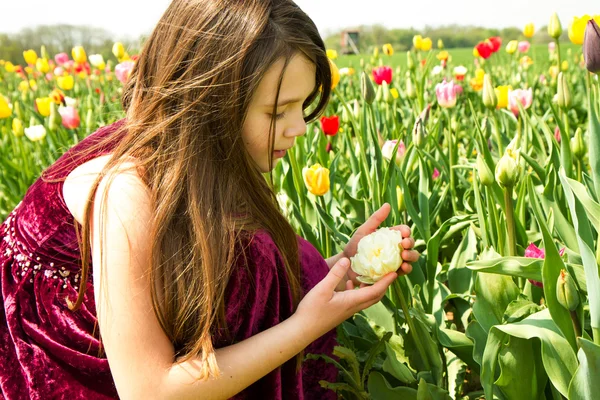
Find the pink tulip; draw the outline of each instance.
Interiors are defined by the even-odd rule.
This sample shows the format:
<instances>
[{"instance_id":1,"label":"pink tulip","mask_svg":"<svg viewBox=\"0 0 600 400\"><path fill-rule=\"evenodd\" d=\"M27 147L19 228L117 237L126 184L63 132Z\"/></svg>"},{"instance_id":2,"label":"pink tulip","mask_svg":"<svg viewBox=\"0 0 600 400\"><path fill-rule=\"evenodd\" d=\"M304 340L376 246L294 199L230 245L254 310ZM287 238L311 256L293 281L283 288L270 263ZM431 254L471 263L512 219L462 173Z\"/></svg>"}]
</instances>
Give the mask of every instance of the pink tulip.
<instances>
[{"instance_id":1,"label":"pink tulip","mask_svg":"<svg viewBox=\"0 0 600 400\"><path fill-rule=\"evenodd\" d=\"M62 119L62 125L68 129L73 129L77 128L80 124L80 118L76 109L72 106L67 106L65 107L61 106L57 109Z\"/></svg>"},{"instance_id":2,"label":"pink tulip","mask_svg":"<svg viewBox=\"0 0 600 400\"><path fill-rule=\"evenodd\" d=\"M533 96L532 87L526 90L522 89L513 90L509 91L508 97L509 103L509 107L515 116L518 116L519 113L518 102L521 104L524 109L528 109L532 103Z\"/></svg>"},{"instance_id":3,"label":"pink tulip","mask_svg":"<svg viewBox=\"0 0 600 400\"><path fill-rule=\"evenodd\" d=\"M525 53L529 50L530 46L530 42L526 41L520 41L518 44L518 51L521 53Z\"/></svg>"},{"instance_id":4,"label":"pink tulip","mask_svg":"<svg viewBox=\"0 0 600 400\"><path fill-rule=\"evenodd\" d=\"M55 76L62 76L64 72L64 68L62 67L56 67L53 72Z\"/></svg>"},{"instance_id":5,"label":"pink tulip","mask_svg":"<svg viewBox=\"0 0 600 400\"><path fill-rule=\"evenodd\" d=\"M439 105L445 108L450 108L456 106L457 96L457 86L461 89L460 85L456 85L453 81L447 82L444 80L443 82L436 85L435 89L437 98Z\"/></svg>"},{"instance_id":6,"label":"pink tulip","mask_svg":"<svg viewBox=\"0 0 600 400\"><path fill-rule=\"evenodd\" d=\"M433 171L432 178L433 180L437 180L439 178L440 174L439 170L436 168L434 168L434 173Z\"/></svg>"},{"instance_id":7,"label":"pink tulip","mask_svg":"<svg viewBox=\"0 0 600 400\"><path fill-rule=\"evenodd\" d=\"M64 52L62 53L56 54L54 58L56 62L58 65L62 65L69 61L69 56L65 53Z\"/></svg>"},{"instance_id":8,"label":"pink tulip","mask_svg":"<svg viewBox=\"0 0 600 400\"><path fill-rule=\"evenodd\" d=\"M548 50L551 54L552 53L555 51L556 47L556 43L554 42L549 42L548 45Z\"/></svg>"},{"instance_id":9,"label":"pink tulip","mask_svg":"<svg viewBox=\"0 0 600 400\"><path fill-rule=\"evenodd\" d=\"M128 60L116 65L115 68L115 73L118 79L124 84L126 83L133 68L134 64L134 62L130 60Z\"/></svg>"},{"instance_id":10,"label":"pink tulip","mask_svg":"<svg viewBox=\"0 0 600 400\"><path fill-rule=\"evenodd\" d=\"M545 259L545 250L537 247L534 243L530 243L525 252L524 256L528 258L532 258ZM530 279L527 280L534 285L543 288L542 282L537 281ZM565 251L565 248L563 248L559 251L559 255L562 257Z\"/></svg>"},{"instance_id":11,"label":"pink tulip","mask_svg":"<svg viewBox=\"0 0 600 400\"><path fill-rule=\"evenodd\" d=\"M379 66L381 67L377 67L373 68L372 73L374 80L377 85L381 85L384 81L388 83L386 84L390 84L392 80L392 68L387 66Z\"/></svg>"},{"instance_id":12,"label":"pink tulip","mask_svg":"<svg viewBox=\"0 0 600 400\"><path fill-rule=\"evenodd\" d=\"M393 150L396 145L398 141L397 139L393 140L387 140L384 144L382 148L382 154L385 159L391 160ZM396 156L396 164L400 165L403 157L406 151L406 147L402 140L400 142L397 149Z\"/></svg>"}]
</instances>

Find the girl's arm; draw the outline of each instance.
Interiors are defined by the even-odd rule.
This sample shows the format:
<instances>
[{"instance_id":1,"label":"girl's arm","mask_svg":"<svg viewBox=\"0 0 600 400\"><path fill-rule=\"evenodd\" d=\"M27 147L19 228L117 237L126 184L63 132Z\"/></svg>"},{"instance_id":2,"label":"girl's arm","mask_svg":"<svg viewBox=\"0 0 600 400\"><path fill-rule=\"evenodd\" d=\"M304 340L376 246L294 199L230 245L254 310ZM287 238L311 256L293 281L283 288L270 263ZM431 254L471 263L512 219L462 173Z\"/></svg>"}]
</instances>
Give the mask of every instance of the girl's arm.
<instances>
[{"instance_id":1,"label":"girl's arm","mask_svg":"<svg viewBox=\"0 0 600 400\"><path fill-rule=\"evenodd\" d=\"M110 367L120 399L154 398L161 399L227 399L241 391L293 357L308 345L322 335L327 327L324 321L309 321L311 313L296 314L277 325L239 343L216 350L216 359L222 374L219 378L203 381L196 380L200 364L198 358L176 365L173 345L163 331L153 311L148 276L150 261L150 240L148 223L152 217L151 197L138 175L133 172L117 174L108 190L103 179L95 197L92 221L92 251L94 290L100 331ZM103 222L104 232L99 227L99 205L105 190L108 196ZM102 255L101 259L99 238L102 233Z\"/></svg>"}]
</instances>

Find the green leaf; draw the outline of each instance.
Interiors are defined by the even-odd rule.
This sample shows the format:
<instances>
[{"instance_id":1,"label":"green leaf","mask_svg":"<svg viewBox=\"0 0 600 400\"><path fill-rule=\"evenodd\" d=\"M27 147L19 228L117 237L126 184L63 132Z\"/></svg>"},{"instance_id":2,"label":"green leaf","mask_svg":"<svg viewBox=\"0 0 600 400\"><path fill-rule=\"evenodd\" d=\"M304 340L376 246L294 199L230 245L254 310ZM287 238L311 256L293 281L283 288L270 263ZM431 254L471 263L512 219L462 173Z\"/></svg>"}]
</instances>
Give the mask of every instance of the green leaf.
<instances>
[{"instance_id":1,"label":"green leaf","mask_svg":"<svg viewBox=\"0 0 600 400\"><path fill-rule=\"evenodd\" d=\"M473 356L474 344L472 340L467 337L464 333L458 331L442 328L440 328L438 332L438 339L440 344L448 349L479 374L479 365L474 361Z\"/></svg>"},{"instance_id":2,"label":"green leaf","mask_svg":"<svg viewBox=\"0 0 600 400\"><path fill-rule=\"evenodd\" d=\"M598 266L594 252L595 247L589 220L587 214L584 210L581 202L574 196L563 170L559 174L571 213L576 231L585 274L588 296L590 312L590 322L594 335L595 342L599 339L597 336L600 332L600 280Z\"/></svg>"},{"instance_id":3,"label":"green leaf","mask_svg":"<svg viewBox=\"0 0 600 400\"><path fill-rule=\"evenodd\" d=\"M475 284L476 299L473 308L473 313L478 321L485 331L489 331L491 327L502 323L504 314L507 307L513 300L517 299L520 292L512 278L505 276L481 272L478 272Z\"/></svg>"},{"instance_id":4,"label":"green leaf","mask_svg":"<svg viewBox=\"0 0 600 400\"><path fill-rule=\"evenodd\" d=\"M411 384L417 381L409 368L397 358L396 353L390 345L386 343L386 353L387 357L383 365L383 370L393 376L400 381L407 384Z\"/></svg>"},{"instance_id":5,"label":"green leaf","mask_svg":"<svg viewBox=\"0 0 600 400\"><path fill-rule=\"evenodd\" d=\"M490 333L490 337L494 331L501 331L505 334L517 337L523 339L529 339L536 338L540 339L542 346L542 359L545 370L555 387L565 396L567 396L568 386L571 379L577 368L577 360L575 354L553 320L548 309L545 309L519 322L513 324L499 325L494 326Z\"/></svg>"},{"instance_id":6,"label":"green leaf","mask_svg":"<svg viewBox=\"0 0 600 400\"><path fill-rule=\"evenodd\" d=\"M580 363L569 386L568 393L569 400L585 400L597 397L600 392L600 361L600 346L599 346L579 336L578 341L580 347L577 355Z\"/></svg>"},{"instance_id":7,"label":"green leaf","mask_svg":"<svg viewBox=\"0 0 600 400\"><path fill-rule=\"evenodd\" d=\"M564 308L558 301L556 294L557 283L561 268L565 269L564 263L558 251L542 213L538 199L538 196L533 186L532 180L528 177L527 182L529 199L537 221L543 236L545 252L545 257L542 272L544 295L545 300L553 319L571 346L572 350L576 349L575 335L569 311Z\"/></svg>"},{"instance_id":8,"label":"green leaf","mask_svg":"<svg viewBox=\"0 0 600 400\"><path fill-rule=\"evenodd\" d=\"M475 271L499 274L512 276L530 279L538 281L542 281L542 269L544 261L543 259L530 258L526 257L503 257L494 259L472 261L467 264L468 268Z\"/></svg>"}]
</instances>

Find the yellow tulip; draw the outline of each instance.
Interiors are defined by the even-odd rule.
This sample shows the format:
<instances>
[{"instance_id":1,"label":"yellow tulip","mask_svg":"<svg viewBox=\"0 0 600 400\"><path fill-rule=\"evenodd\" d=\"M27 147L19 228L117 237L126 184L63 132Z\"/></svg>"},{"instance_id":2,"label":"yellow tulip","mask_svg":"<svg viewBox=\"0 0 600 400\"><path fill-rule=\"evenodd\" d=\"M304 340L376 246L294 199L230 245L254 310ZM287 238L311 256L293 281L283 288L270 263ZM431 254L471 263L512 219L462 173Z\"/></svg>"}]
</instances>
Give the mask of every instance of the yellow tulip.
<instances>
[{"instance_id":1,"label":"yellow tulip","mask_svg":"<svg viewBox=\"0 0 600 400\"><path fill-rule=\"evenodd\" d=\"M17 137L21 137L24 133L24 129L23 124L21 120L17 118L14 118L12 122L12 130L13 134Z\"/></svg>"},{"instance_id":2,"label":"yellow tulip","mask_svg":"<svg viewBox=\"0 0 600 400\"><path fill-rule=\"evenodd\" d=\"M530 38L534 35L535 31L535 28L533 23L527 23L524 28L523 33L525 37Z\"/></svg>"},{"instance_id":3,"label":"yellow tulip","mask_svg":"<svg viewBox=\"0 0 600 400\"><path fill-rule=\"evenodd\" d=\"M11 73L15 71L15 65L10 62L6 62L4 66L4 67L6 71L7 72Z\"/></svg>"},{"instance_id":4,"label":"yellow tulip","mask_svg":"<svg viewBox=\"0 0 600 400\"><path fill-rule=\"evenodd\" d=\"M23 56L27 64L31 65L35 65L38 58L37 54L34 50L30 49L23 52Z\"/></svg>"},{"instance_id":5,"label":"yellow tulip","mask_svg":"<svg viewBox=\"0 0 600 400\"><path fill-rule=\"evenodd\" d=\"M112 53L120 62L123 57L125 53L125 50L123 44L120 42L115 42L112 48Z\"/></svg>"},{"instance_id":6,"label":"yellow tulip","mask_svg":"<svg viewBox=\"0 0 600 400\"><path fill-rule=\"evenodd\" d=\"M441 50L436 56L437 59L441 61L446 60L448 60L449 56L449 53L445 50Z\"/></svg>"},{"instance_id":7,"label":"yellow tulip","mask_svg":"<svg viewBox=\"0 0 600 400\"><path fill-rule=\"evenodd\" d=\"M69 75L65 76L57 77L57 84L60 89L65 90L70 90L73 88L74 84L74 79L72 75Z\"/></svg>"},{"instance_id":8,"label":"yellow tulip","mask_svg":"<svg viewBox=\"0 0 600 400\"><path fill-rule=\"evenodd\" d=\"M330 65L331 69L331 88L332 90L336 87L340 80L340 75L339 70L335 63L333 61L329 60Z\"/></svg>"},{"instance_id":9,"label":"yellow tulip","mask_svg":"<svg viewBox=\"0 0 600 400\"><path fill-rule=\"evenodd\" d=\"M378 57L379 55L379 48L377 47L375 47L373 51L373 55L374 57Z\"/></svg>"},{"instance_id":10,"label":"yellow tulip","mask_svg":"<svg viewBox=\"0 0 600 400\"><path fill-rule=\"evenodd\" d=\"M513 54L517 51L518 47L518 41L516 40L510 40L505 49L508 54Z\"/></svg>"},{"instance_id":11,"label":"yellow tulip","mask_svg":"<svg viewBox=\"0 0 600 400\"><path fill-rule=\"evenodd\" d=\"M558 67L554 65L550 67L548 72L551 77L552 78L556 78L559 72Z\"/></svg>"},{"instance_id":12,"label":"yellow tulip","mask_svg":"<svg viewBox=\"0 0 600 400\"><path fill-rule=\"evenodd\" d=\"M432 41L429 37L422 39L421 50L425 51L429 51L432 47Z\"/></svg>"},{"instance_id":13,"label":"yellow tulip","mask_svg":"<svg viewBox=\"0 0 600 400\"><path fill-rule=\"evenodd\" d=\"M8 118L12 113L12 110L9 105L5 98L1 95L0 96L0 119Z\"/></svg>"},{"instance_id":14,"label":"yellow tulip","mask_svg":"<svg viewBox=\"0 0 600 400\"><path fill-rule=\"evenodd\" d=\"M25 72L30 75L31 74L33 73L33 68L29 66L28 66L24 68Z\"/></svg>"},{"instance_id":15,"label":"yellow tulip","mask_svg":"<svg viewBox=\"0 0 600 400\"><path fill-rule=\"evenodd\" d=\"M413 38L413 45L417 50L421 50L422 44L422 40L423 40L421 35L415 35Z\"/></svg>"},{"instance_id":16,"label":"yellow tulip","mask_svg":"<svg viewBox=\"0 0 600 400\"><path fill-rule=\"evenodd\" d=\"M305 185L309 191L316 196L321 196L328 192L330 188L330 184L329 175L330 171L319 164L314 164L311 168L304 167L302 172Z\"/></svg>"},{"instance_id":17,"label":"yellow tulip","mask_svg":"<svg viewBox=\"0 0 600 400\"><path fill-rule=\"evenodd\" d=\"M397 99L399 97L399 93L397 89L395 88L391 88L390 91L390 93L394 99Z\"/></svg>"},{"instance_id":18,"label":"yellow tulip","mask_svg":"<svg viewBox=\"0 0 600 400\"><path fill-rule=\"evenodd\" d=\"M561 70L563 71L567 71L569 66L569 64L567 60L563 60L561 64Z\"/></svg>"},{"instance_id":19,"label":"yellow tulip","mask_svg":"<svg viewBox=\"0 0 600 400\"><path fill-rule=\"evenodd\" d=\"M50 115L50 111L52 100L50 97L46 97L42 98L36 98L35 100L37 107L38 113L46 117Z\"/></svg>"},{"instance_id":20,"label":"yellow tulip","mask_svg":"<svg viewBox=\"0 0 600 400\"><path fill-rule=\"evenodd\" d=\"M385 55L392 56L394 52L392 45L389 43L385 44L384 44L382 48Z\"/></svg>"},{"instance_id":21,"label":"yellow tulip","mask_svg":"<svg viewBox=\"0 0 600 400\"><path fill-rule=\"evenodd\" d=\"M482 90L485 73L484 69L478 68L475 73L475 78L474 78L470 80L470 84L473 89L473 90L478 91Z\"/></svg>"},{"instance_id":22,"label":"yellow tulip","mask_svg":"<svg viewBox=\"0 0 600 400\"><path fill-rule=\"evenodd\" d=\"M327 56L330 60L334 60L338 58L338 54L336 50L332 49L327 49L326 52Z\"/></svg>"},{"instance_id":23,"label":"yellow tulip","mask_svg":"<svg viewBox=\"0 0 600 400\"><path fill-rule=\"evenodd\" d=\"M505 86L499 86L495 88L495 92L497 97L498 102L496 107L499 109L502 108L507 108L509 103L508 98L508 94L511 89L512 91L512 87L508 85L503 85Z\"/></svg>"},{"instance_id":24,"label":"yellow tulip","mask_svg":"<svg viewBox=\"0 0 600 400\"><path fill-rule=\"evenodd\" d=\"M29 82L26 80L24 80L19 83L18 88L19 91L24 92L28 91L30 87Z\"/></svg>"},{"instance_id":25,"label":"yellow tulip","mask_svg":"<svg viewBox=\"0 0 600 400\"><path fill-rule=\"evenodd\" d=\"M48 60L44 58L38 58L36 62L36 69L40 72L45 74L46 73L50 70L49 63L48 65Z\"/></svg>"},{"instance_id":26,"label":"yellow tulip","mask_svg":"<svg viewBox=\"0 0 600 400\"><path fill-rule=\"evenodd\" d=\"M82 46L77 46L73 48L72 49L72 57L74 61L80 64L86 63L87 59L86 52Z\"/></svg>"},{"instance_id":27,"label":"yellow tulip","mask_svg":"<svg viewBox=\"0 0 600 400\"><path fill-rule=\"evenodd\" d=\"M30 79L29 82L29 86L33 91L37 90L37 83L34 79Z\"/></svg>"},{"instance_id":28,"label":"yellow tulip","mask_svg":"<svg viewBox=\"0 0 600 400\"><path fill-rule=\"evenodd\" d=\"M581 17L574 17L569 27L568 31L568 35L571 42L578 45L582 45L584 40L584 36L587 23L592 17L587 14Z\"/></svg>"}]
</instances>

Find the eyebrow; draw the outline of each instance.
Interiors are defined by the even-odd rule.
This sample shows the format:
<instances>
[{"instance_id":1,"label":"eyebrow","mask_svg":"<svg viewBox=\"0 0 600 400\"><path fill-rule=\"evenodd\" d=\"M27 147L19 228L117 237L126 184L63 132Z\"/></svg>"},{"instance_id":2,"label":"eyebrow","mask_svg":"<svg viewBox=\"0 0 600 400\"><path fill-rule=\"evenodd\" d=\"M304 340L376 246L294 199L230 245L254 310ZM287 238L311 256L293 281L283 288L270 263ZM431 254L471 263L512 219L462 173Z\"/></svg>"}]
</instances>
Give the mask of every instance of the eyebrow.
<instances>
[{"instance_id":1,"label":"eyebrow","mask_svg":"<svg viewBox=\"0 0 600 400\"><path fill-rule=\"evenodd\" d=\"M288 104L298 102L303 100L299 98L291 98L293 99L288 99L278 102L277 106L280 107ZM265 106L270 107L274 107L274 104L265 104Z\"/></svg>"}]
</instances>

